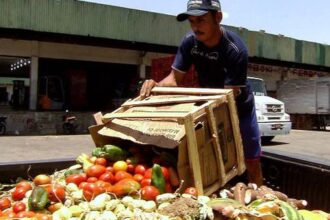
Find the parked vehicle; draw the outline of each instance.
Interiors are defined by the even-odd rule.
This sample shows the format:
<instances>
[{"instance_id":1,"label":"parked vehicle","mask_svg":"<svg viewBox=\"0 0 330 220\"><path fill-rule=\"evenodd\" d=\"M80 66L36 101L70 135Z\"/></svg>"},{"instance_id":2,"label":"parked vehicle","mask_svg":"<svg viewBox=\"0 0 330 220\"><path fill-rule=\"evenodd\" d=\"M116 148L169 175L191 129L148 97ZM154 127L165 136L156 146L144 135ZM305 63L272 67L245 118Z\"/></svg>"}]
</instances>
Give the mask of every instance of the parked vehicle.
<instances>
[{"instance_id":1,"label":"parked vehicle","mask_svg":"<svg viewBox=\"0 0 330 220\"><path fill-rule=\"evenodd\" d=\"M4 135L6 132L6 121L7 117L3 116L1 116L0 119L0 135Z\"/></svg>"},{"instance_id":2,"label":"parked vehicle","mask_svg":"<svg viewBox=\"0 0 330 220\"><path fill-rule=\"evenodd\" d=\"M256 110L257 118L262 141L264 143L270 142L276 135L284 135L290 133L291 127L290 115L285 112L285 107L283 102L268 96L267 97L267 93L264 81L260 78L248 77L248 81L250 82L254 94Z\"/></svg>"},{"instance_id":3,"label":"parked vehicle","mask_svg":"<svg viewBox=\"0 0 330 220\"><path fill-rule=\"evenodd\" d=\"M77 120L76 116L70 114L68 109L67 111L66 109L65 114L63 117L63 124L62 126L64 135L65 134L75 134L76 132L77 127L76 120Z\"/></svg>"},{"instance_id":4,"label":"parked vehicle","mask_svg":"<svg viewBox=\"0 0 330 220\"><path fill-rule=\"evenodd\" d=\"M278 97L285 102L286 106L286 110L289 114L293 116L293 121L296 128L301 129L311 129L315 127L318 129L326 130L326 126L330 126L330 77L312 77L314 78L294 79L287 80L279 83L278 93Z\"/></svg>"}]
</instances>

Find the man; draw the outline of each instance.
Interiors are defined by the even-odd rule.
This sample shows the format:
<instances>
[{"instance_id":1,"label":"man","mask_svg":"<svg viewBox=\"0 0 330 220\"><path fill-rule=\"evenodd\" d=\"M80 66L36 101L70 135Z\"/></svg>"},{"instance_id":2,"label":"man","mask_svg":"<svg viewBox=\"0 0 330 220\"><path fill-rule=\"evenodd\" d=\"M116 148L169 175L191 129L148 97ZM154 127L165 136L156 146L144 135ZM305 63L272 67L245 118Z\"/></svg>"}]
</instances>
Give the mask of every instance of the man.
<instances>
[{"instance_id":1,"label":"man","mask_svg":"<svg viewBox=\"0 0 330 220\"><path fill-rule=\"evenodd\" d=\"M250 86L247 81L247 75L248 53L245 45L236 34L225 29L219 25L222 19L222 14L219 0L189 0L187 6L187 11L178 15L176 20L181 21L188 20L190 24L192 31L185 36L179 47L173 64L171 73L159 83L152 80L146 80L142 86L140 93L143 96L149 96L151 89L155 86L177 86L177 83L182 81L184 75L189 69L192 64L194 64L198 77L200 86L210 88L232 88L236 97L236 102L240 124L240 129L242 137L246 162L248 178L249 182L253 182L259 185L262 185L262 175L260 163L260 156L261 152L260 139L254 104L254 98Z\"/></svg>"}]
</instances>

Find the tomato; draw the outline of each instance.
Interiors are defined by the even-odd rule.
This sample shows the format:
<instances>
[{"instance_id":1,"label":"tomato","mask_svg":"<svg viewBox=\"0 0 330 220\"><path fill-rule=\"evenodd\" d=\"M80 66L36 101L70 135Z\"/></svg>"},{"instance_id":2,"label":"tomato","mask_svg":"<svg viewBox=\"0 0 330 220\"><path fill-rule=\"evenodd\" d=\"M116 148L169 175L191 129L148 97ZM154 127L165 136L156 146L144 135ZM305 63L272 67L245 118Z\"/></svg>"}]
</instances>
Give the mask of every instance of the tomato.
<instances>
[{"instance_id":1,"label":"tomato","mask_svg":"<svg viewBox=\"0 0 330 220\"><path fill-rule=\"evenodd\" d=\"M106 172L109 172L114 173L113 167L111 166L107 166L106 168Z\"/></svg>"},{"instance_id":2,"label":"tomato","mask_svg":"<svg viewBox=\"0 0 330 220\"><path fill-rule=\"evenodd\" d=\"M20 213L18 212L24 211L26 210L26 206L24 202L16 202L15 204L14 202L13 208L12 208L15 213Z\"/></svg>"},{"instance_id":3,"label":"tomato","mask_svg":"<svg viewBox=\"0 0 330 220\"><path fill-rule=\"evenodd\" d=\"M86 174L73 174L66 177L66 181L67 185L69 183L73 183L77 185L78 187L81 182L85 182L87 179L87 178Z\"/></svg>"},{"instance_id":4,"label":"tomato","mask_svg":"<svg viewBox=\"0 0 330 220\"><path fill-rule=\"evenodd\" d=\"M96 196L102 193L104 191L95 183L89 183L85 185L83 189L83 194L87 201L90 201L91 200Z\"/></svg>"},{"instance_id":5,"label":"tomato","mask_svg":"<svg viewBox=\"0 0 330 220\"><path fill-rule=\"evenodd\" d=\"M144 174L144 178L150 179L152 176L152 168L148 168L145 172Z\"/></svg>"},{"instance_id":6,"label":"tomato","mask_svg":"<svg viewBox=\"0 0 330 220\"><path fill-rule=\"evenodd\" d=\"M137 174L145 175L146 169L147 168L143 165L140 164L136 166L135 169L134 173Z\"/></svg>"},{"instance_id":7,"label":"tomato","mask_svg":"<svg viewBox=\"0 0 330 220\"><path fill-rule=\"evenodd\" d=\"M36 219L37 220L51 220L52 218L52 216L48 214L40 213L36 213L36 215L34 216Z\"/></svg>"},{"instance_id":8,"label":"tomato","mask_svg":"<svg viewBox=\"0 0 330 220\"><path fill-rule=\"evenodd\" d=\"M125 161L117 161L113 164L113 168L115 173L119 171L127 171L128 165Z\"/></svg>"},{"instance_id":9,"label":"tomato","mask_svg":"<svg viewBox=\"0 0 330 220\"><path fill-rule=\"evenodd\" d=\"M4 211L3 212L1 217L5 217L0 219L13 219L17 218L17 214L11 210L10 209L8 209Z\"/></svg>"},{"instance_id":10,"label":"tomato","mask_svg":"<svg viewBox=\"0 0 330 220\"><path fill-rule=\"evenodd\" d=\"M8 197L4 197L0 199L0 210L4 210L11 207L11 201Z\"/></svg>"},{"instance_id":11,"label":"tomato","mask_svg":"<svg viewBox=\"0 0 330 220\"><path fill-rule=\"evenodd\" d=\"M40 174L36 176L33 180L34 184L38 186L39 185L43 185L52 183L51 182L51 177L47 175L43 174Z\"/></svg>"},{"instance_id":12,"label":"tomato","mask_svg":"<svg viewBox=\"0 0 330 220\"><path fill-rule=\"evenodd\" d=\"M169 181L170 178L168 169L165 167L161 167L163 175L166 181Z\"/></svg>"},{"instance_id":13,"label":"tomato","mask_svg":"<svg viewBox=\"0 0 330 220\"><path fill-rule=\"evenodd\" d=\"M36 214L35 212L31 211L23 211L19 212L16 216L18 218L31 218L35 216Z\"/></svg>"},{"instance_id":14,"label":"tomato","mask_svg":"<svg viewBox=\"0 0 330 220\"><path fill-rule=\"evenodd\" d=\"M25 180L22 180L24 181L19 181L21 182L17 183L16 188L20 188L21 187L26 189L27 191L32 190L32 186L31 183Z\"/></svg>"},{"instance_id":15,"label":"tomato","mask_svg":"<svg viewBox=\"0 0 330 220\"><path fill-rule=\"evenodd\" d=\"M53 213L62 207L64 205L61 203L56 203L49 205L47 209L49 212Z\"/></svg>"},{"instance_id":16,"label":"tomato","mask_svg":"<svg viewBox=\"0 0 330 220\"><path fill-rule=\"evenodd\" d=\"M102 181L103 180L98 180L98 181L94 183L98 186L99 186L102 192L110 192L112 188L111 189L112 185L108 182Z\"/></svg>"},{"instance_id":17,"label":"tomato","mask_svg":"<svg viewBox=\"0 0 330 220\"><path fill-rule=\"evenodd\" d=\"M166 193L172 193L173 191L172 187L170 183L166 183L165 188Z\"/></svg>"},{"instance_id":18,"label":"tomato","mask_svg":"<svg viewBox=\"0 0 330 220\"><path fill-rule=\"evenodd\" d=\"M149 178L145 178L141 180L141 187L148 186L152 185L151 184L151 179Z\"/></svg>"},{"instance_id":19,"label":"tomato","mask_svg":"<svg viewBox=\"0 0 330 220\"><path fill-rule=\"evenodd\" d=\"M133 177L134 180L140 183L143 179L144 178L143 175L139 174L135 174Z\"/></svg>"},{"instance_id":20,"label":"tomato","mask_svg":"<svg viewBox=\"0 0 330 220\"><path fill-rule=\"evenodd\" d=\"M95 183L98 179L99 178L93 177L89 177L86 181L89 183Z\"/></svg>"},{"instance_id":21,"label":"tomato","mask_svg":"<svg viewBox=\"0 0 330 220\"><path fill-rule=\"evenodd\" d=\"M107 164L107 160L104 158L98 158L95 160L95 164L105 166L106 168Z\"/></svg>"},{"instance_id":22,"label":"tomato","mask_svg":"<svg viewBox=\"0 0 330 220\"><path fill-rule=\"evenodd\" d=\"M83 189L86 184L88 184L88 182L84 182L80 183L78 187L79 189Z\"/></svg>"},{"instance_id":23,"label":"tomato","mask_svg":"<svg viewBox=\"0 0 330 220\"><path fill-rule=\"evenodd\" d=\"M115 183L115 176L110 172L106 172L102 174L99 178L99 180L101 180L112 184Z\"/></svg>"},{"instance_id":24,"label":"tomato","mask_svg":"<svg viewBox=\"0 0 330 220\"><path fill-rule=\"evenodd\" d=\"M11 193L12 199L16 201L21 200L25 197L25 195L28 190L24 189L26 188L21 187L19 188L15 188L15 190Z\"/></svg>"},{"instance_id":25,"label":"tomato","mask_svg":"<svg viewBox=\"0 0 330 220\"><path fill-rule=\"evenodd\" d=\"M98 178L100 176L104 173L105 173L106 169L106 167L101 165L96 164L91 166L87 169L86 173L88 177L94 177Z\"/></svg>"},{"instance_id":26,"label":"tomato","mask_svg":"<svg viewBox=\"0 0 330 220\"><path fill-rule=\"evenodd\" d=\"M194 187L188 187L184 192L185 194L189 194L194 196L198 196L198 192L196 188Z\"/></svg>"},{"instance_id":27,"label":"tomato","mask_svg":"<svg viewBox=\"0 0 330 220\"><path fill-rule=\"evenodd\" d=\"M46 190L48 193L49 200L55 202L63 202L65 199L65 188L63 186L59 185L48 185L46 188Z\"/></svg>"},{"instance_id":28,"label":"tomato","mask_svg":"<svg viewBox=\"0 0 330 220\"><path fill-rule=\"evenodd\" d=\"M115 182L117 182L123 179L128 178L133 178L133 176L125 171L118 171L117 173L116 171L115 178Z\"/></svg>"},{"instance_id":29,"label":"tomato","mask_svg":"<svg viewBox=\"0 0 330 220\"><path fill-rule=\"evenodd\" d=\"M127 170L125 170L129 173L134 174L135 170L135 166L132 164L128 164L127 166Z\"/></svg>"},{"instance_id":30,"label":"tomato","mask_svg":"<svg viewBox=\"0 0 330 220\"><path fill-rule=\"evenodd\" d=\"M145 200L155 200L156 196L158 196L160 193L158 189L154 186L146 186L141 189L141 198Z\"/></svg>"}]
</instances>

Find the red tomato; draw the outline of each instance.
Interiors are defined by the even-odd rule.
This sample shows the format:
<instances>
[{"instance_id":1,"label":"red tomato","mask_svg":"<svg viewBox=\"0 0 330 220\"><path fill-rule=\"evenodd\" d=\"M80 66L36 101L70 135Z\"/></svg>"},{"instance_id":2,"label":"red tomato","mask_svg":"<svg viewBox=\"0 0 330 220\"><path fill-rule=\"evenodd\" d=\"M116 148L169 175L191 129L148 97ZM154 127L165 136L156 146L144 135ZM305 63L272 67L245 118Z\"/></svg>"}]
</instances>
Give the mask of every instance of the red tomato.
<instances>
[{"instance_id":1,"label":"red tomato","mask_svg":"<svg viewBox=\"0 0 330 220\"><path fill-rule=\"evenodd\" d=\"M53 203L55 204L50 204L47 209L49 212L53 213L62 207L64 205L61 203Z\"/></svg>"},{"instance_id":2,"label":"red tomato","mask_svg":"<svg viewBox=\"0 0 330 220\"><path fill-rule=\"evenodd\" d=\"M79 189L83 189L86 185L87 184L89 184L87 182L83 182L79 184Z\"/></svg>"},{"instance_id":3,"label":"red tomato","mask_svg":"<svg viewBox=\"0 0 330 220\"><path fill-rule=\"evenodd\" d=\"M88 177L95 177L97 178L102 175L102 174L106 172L106 167L101 165L95 164L97 165L93 165L88 168L86 172L86 173Z\"/></svg>"},{"instance_id":4,"label":"red tomato","mask_svg":"<svg viewBox=\"0 0 330 220\"><path fill-rule=\"evenodd\" d=\"M107 160L104 158L98 158L95 160L95 164L105 166L105 168L107 164Z\"/></svg>"},{"instance_id":5,"label":"red tomato","mask_svg":"<svg viewBox=\"0 0 330 220\"><path fill-rule=\"evenodd\" d=\"M148 168L145 172L144 174L144 178L150 179L152 176L152 168Z\"/></svg>"},{"instance_id":6,"label":"red tomato","mask_svg":"<svg viewBox=\"0 0 330 220\"><path fill-rule=\"evenodd\" d=\"M18 218L31 218L35 216L36 215L35 212L31 211L23 211L19 212L16 216Z\"/></svg>"},{"instance_id":7,"label":"red tomato","mask_svg":"<svg viewBox=\"0 0 330 220\"><path fill-rule=\"evenodd\" d=\"M1 217L4 217L4 219L13 219L17 218L17 214L11 210L9 209L8 209L4 211L3 212Z\"/></svg>"},{"instance_id":8,"label":"red tomato","mask_svg":"<svg viewBox=\"0 0 330 220\"><path fill-rule=\"evenodd\" d=\"M90 201L91 200L96 196L102 193L103 192L101 188L95 183L88 183L88 185L87 183L83 189L83 194L87 201Z\"/></svg>"},{"instance_id":9,"label":"red tomato","mask_svg":"<svg viewBox=\"0 0 330 220\"><path fill-rule=\"evenodd\" d=\"M161 167L163 175L166 181L169 181L169 172L167 168L165 167Z\"/></svg>"},{"instance_id":10,"label":"red tomato","mask_svg":"<svg viewBox=\"0 0 330 220\"><path fill-rule=\"evenodd\" d=\"M151 184L151 179L149 178L147 179L145 178L141 180L141 187L148 186L152 185Z\"/></svg>"},{"instance_id":11,"label":"red tomato","mask_svg":"<svg viewBox=\"0 0 330 220\"><path fill-rule=\"evenodd\" d=\"M156 196L158 196L160 193L158 189L154 186L146 186L141 189L141 198L145 200L155 200Z\"/></svg>"},{"instance_id":12,"label":"red tomato","mask_svg":"<svg viewBox=\"0 0 330 220\"><path fill-rule=\"evenodd\" d=\"M127 166L127 170L125 170L129 173L134 174L135 170L135 166L132 164L128 164Z\"/></svg>"},{"instance_id":13,"label":"red tomato","mask_svg":"<svg viewBox=\"0 0 330 220\"><path fill-rule=\"evenodd\" d=\"M66 181L67 185L69 183L73 183L77 185L78 187L81 182L85 182L87 179L87 178L86 174L73 174L66 177Z\"/></svg>"},{"instance_id":14,"label":"red tomato","mask_svg":"<svg viewBox=\"0 0 330 220\"><path fill-rule=\"evenodd\" d=\"M143 179L144 178L143 175L139 174L135 174L133 177L134 180L140 183Z\"/></svg>"},{"instance_id":15,"label":"red tomato","mask_svg":"<svg viewBox=\"0 0 330 220\"><path fill-rule=\"evenodd\" d=\"M88 183L95 183L98 179L99 178L93 177L89 177L87 180Z\"/></svg>"},{"instance_id":16,"label":"red tomato","mask_svg":"<svg viewBox=\"0 0 330 220\"><path fill-rule=\"evenodd\" d=\"M63 202L65 199L65 188L63 186L59 185L48 185L46 188L46 190L48 193L49 200L55 202Z\"/></svg>"},{"instance_id":17,"label":"red tomato","mask_svg":"<svg viewBox=\"0 0 330 220\"><path fill-rule=\"evenodd\" d=\"M15 190L11 193L12 199L16 201L21 200L25 197L25 195L28 190L24 189L26 188L21 187L19 188L15 188Z\"/></svg>"},{"instance_id":18,"label":"red tomato","mask_svg":"<svg viewBox=\"0 0 330 220\"><path fill-rule=\"evenodd\" d=\"M51 177L47 175L43 174L40 174L36 176L33 180L33 181L35 184L36 185L41 185L50 184L51 182Z\"/></svg>"},{"instance_id":19,"label":"red tomato","mask_svg":"<svg viewBox=\"0 0 330 220\"><path fill-rule=\"evenodd\" d=\"M8 197L4 197L0 199L0 210L4 210L11 207L11 201Z\"/></svg>"},{"instance_id":20,"label":"red tomato","mask_svg":"<svg viewBox=\"0 0 330 220\"><path fill-rule=\"evenodd\" d=\"M14 203L13 207L13 211L16 213L18 213L22 211L25 211L26 210L26 206L24 202L17 202L15 203Z\"/></svg>"},{"instance_id":21,"label":"red tomato","mask_svg":"<svg viewBox=\"0 0 330 220\"><path fill-rule=\"evenodd\" d=\"M140 164L139 166L138 164L135 168L135 169L134 173L137 174L145 175L146 169L146 167L145 166Z\"/></svg>"},{"instance_id":22,"label":"red tomato","mask_svg":"<svg viewBox=\"0 0 330 220\"><path fill-rule=\"evenodd\" d=\"M166 183L165 187L165 191L168 193L172 193L173 191L172 187L170 183Z\"/></svg>"},{"instance_id":23,"label":"red tomato","mask_svg":"<svg viewBox=\"0 0 330 220\"><path fill-rule=\"evenodd\" d=\"M107 166L106 168L106 172L109 172L114 173L114 170L112 166Z\"/></svg>"},{"instance_id":24,"label":"red tomato","mask_svg":"<svg viewBox=\"0 0 330 220\"><path fill-rule=\"evenodd\" d=\"M196 188L194 187L188 187L184 192L184 193L189 194L194 196L198 196L198 192Z\"/></svg>"},{"instance_id":25,"label":"red tomato","mask_svg":"<svg viewBox=\"0 0 330 220\"><path fill-rule=\"evenodd\" d=\"M21 187L26 189L27 191L32 189L32 187L31 183L25 180L22 180L24 181L19 181L21 182L17 183L16 188L20 188Z\"/></svg>"},{"instance_id":26,"label":"red tomato","mask_svg":"<svg viewBox=\"0 0 330 220\"><path fill-rule=\"evenodd\" d=\"M110 172L106 172L102 174L99 178L99 180L100 180L113 184L115 181L115 176Z\"/></svg>"},{"instance_id":27,"label":"red tomato","mask_svg":"<svg viewBox=\"0 0 330 220\"><path fill-rule=\"evenodd\" d=\"M52 218L52 216L48 214L38 213L37 212L35 216L36 220L51 220Z\"/></svg>"},{"instance_id":28,"label":"red tomato","mask_svg":"<svg viewBox=\"0 0 330 220\"><path fill-rule=\"evenodd\" d=\"M117 171L115 175L115 181L117 182L121 180L127 178L131 178L132 180L133 176L125 171Z\"/></svg>"}]
</instances>

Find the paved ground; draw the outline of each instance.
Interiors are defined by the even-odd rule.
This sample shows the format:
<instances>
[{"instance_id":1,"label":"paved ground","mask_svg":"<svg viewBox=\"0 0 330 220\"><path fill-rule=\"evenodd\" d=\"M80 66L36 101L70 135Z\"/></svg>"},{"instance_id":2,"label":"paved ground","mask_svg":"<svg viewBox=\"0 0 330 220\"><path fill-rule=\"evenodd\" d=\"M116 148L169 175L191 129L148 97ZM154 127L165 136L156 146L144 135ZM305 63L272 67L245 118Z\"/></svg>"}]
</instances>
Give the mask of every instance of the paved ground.
<instances>
[{"instance_id":1,"label":"paved ground","mask_svg":"<svg viewBox=\"0 0 330 220\"><path fill-rule=\"evenodd\" d=\"M0 164L14 164L18 162L37 160L45 161L49 160L72 159L77 157L81 153L89 153L95 147L90 135L69 135L67 136L4 136L0 137ZM314 131L292 130L291 135L279 136L275 137L273 141L268 145L263 147L263 151L306 160L313 162L326 164L330 166L330 132L324 131Z\"/></svg>"},{"instance_id":2,"label":"paved ground","mask_svg":"<svg viewBox=\"0 0 330 220\"><path fill-rule=\"evenodd\" d=\"M330 166L330 131L316 131L296 130L292 130L290 134L281 136L276 136L270 144L263 146L263 151L281 155L290 157L298 159L306 160L315 163L322 164Z\"/></svg>"},{"instance_id":3,"label":"paved ground","mask_svg":"<svg viewBox=\"0 0 330 220\"><path fill-rule=\"evenodd\" d=\"M20 162L34 160L50 160L67 159L76 158L81 152L90 153L94 147L94 143L90 135L68 135L58 136L52 135L54 136L4 136L0 137L0 164Z\"/></svg>"}]
</instances>

